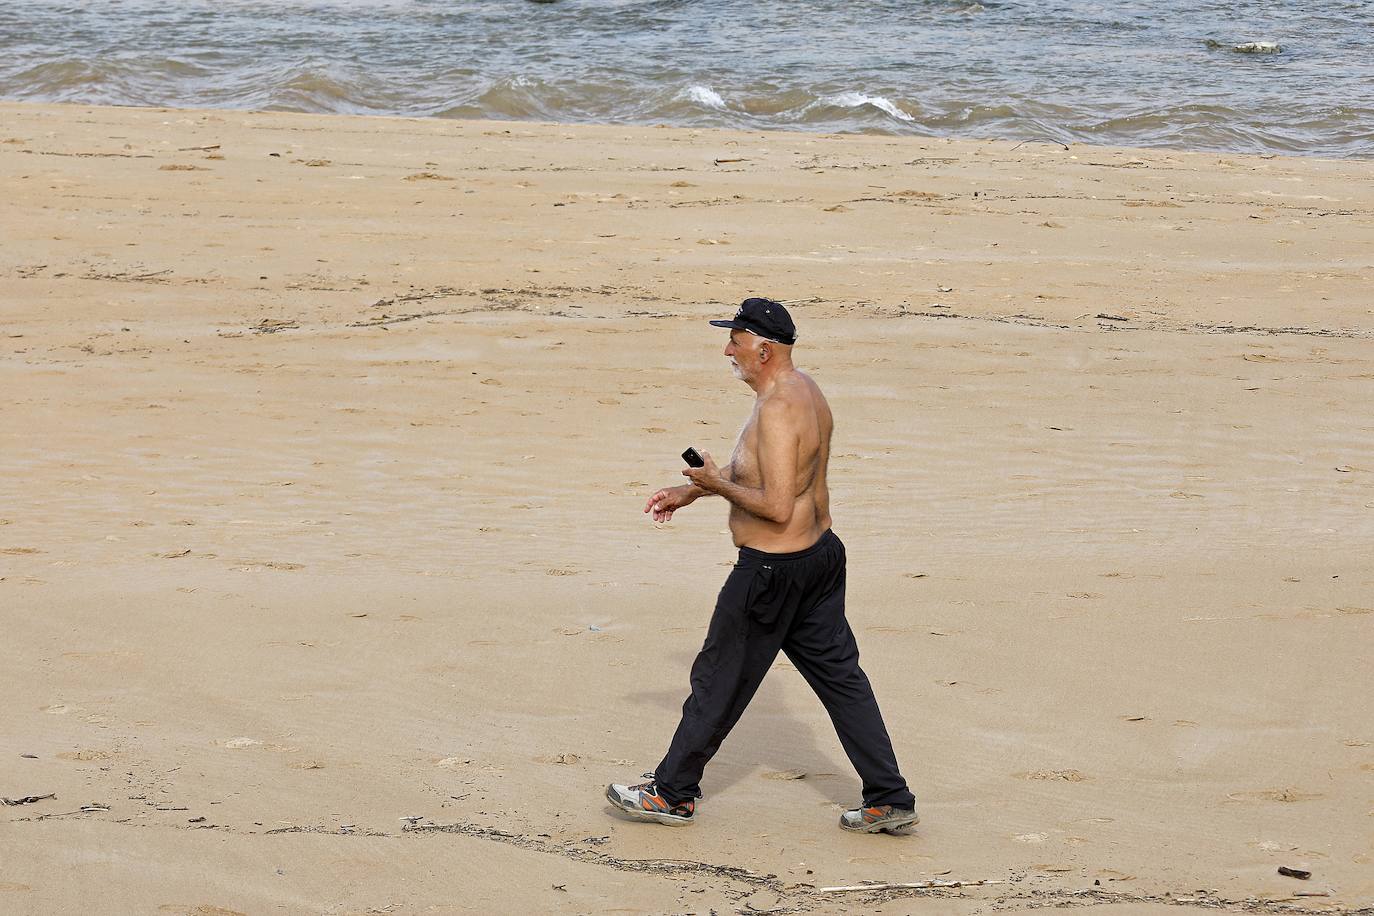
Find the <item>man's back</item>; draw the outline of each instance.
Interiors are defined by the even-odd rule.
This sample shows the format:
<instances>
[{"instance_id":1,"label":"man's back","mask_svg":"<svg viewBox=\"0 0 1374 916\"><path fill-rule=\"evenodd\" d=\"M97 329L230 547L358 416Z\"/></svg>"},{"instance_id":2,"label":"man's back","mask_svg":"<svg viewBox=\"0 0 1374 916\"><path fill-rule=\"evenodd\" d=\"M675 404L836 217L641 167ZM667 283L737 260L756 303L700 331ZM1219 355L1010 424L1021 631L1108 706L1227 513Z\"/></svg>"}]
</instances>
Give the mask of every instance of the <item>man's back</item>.
<instances>
[{"instance_id":1,"label":"man's back","mask_svg":"<svg viewBox=\"0 0 1374 916\"><path fill-rule=\"evenodd\" d=\"M783 524L754 515L736 505L731 505L730 526L735 545L773 552L795 551L811 546L831 526L827 473L833 418L826 398L814 380L798 369L779 376L770 390L756 399L754 408L739 435L729 467L732 480L742 486L760 487L765 484L760 456L761 422L770 423L770 433L786 440L795 448L795 481L791 517Z\"/></svg>"}]
</instances>

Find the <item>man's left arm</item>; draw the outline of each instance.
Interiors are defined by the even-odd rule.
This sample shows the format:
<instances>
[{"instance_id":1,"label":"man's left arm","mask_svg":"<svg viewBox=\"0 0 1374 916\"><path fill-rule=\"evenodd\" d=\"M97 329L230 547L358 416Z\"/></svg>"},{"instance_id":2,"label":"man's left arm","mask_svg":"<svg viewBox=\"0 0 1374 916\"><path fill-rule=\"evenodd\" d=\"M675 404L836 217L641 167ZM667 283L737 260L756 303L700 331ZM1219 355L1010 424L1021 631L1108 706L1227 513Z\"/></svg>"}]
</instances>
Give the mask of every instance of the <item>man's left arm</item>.
<instances>
[{"instance_id":1,"label":"man's left arm","mask_svg":"<svg viewBox=\"0 0 1374 916\"><path fill-rule=\"evenodd\" d=\"M709 458L705 467L685 469L682 473L703 489L718 494L752 515L783 526L789 522L793 512L796 496L798 435L792 416L792 407L785 402L775 401L764 405L759 414L757 453L761 486L756 488L741 485L725 478Z\"/></svg>"}]
</instances>

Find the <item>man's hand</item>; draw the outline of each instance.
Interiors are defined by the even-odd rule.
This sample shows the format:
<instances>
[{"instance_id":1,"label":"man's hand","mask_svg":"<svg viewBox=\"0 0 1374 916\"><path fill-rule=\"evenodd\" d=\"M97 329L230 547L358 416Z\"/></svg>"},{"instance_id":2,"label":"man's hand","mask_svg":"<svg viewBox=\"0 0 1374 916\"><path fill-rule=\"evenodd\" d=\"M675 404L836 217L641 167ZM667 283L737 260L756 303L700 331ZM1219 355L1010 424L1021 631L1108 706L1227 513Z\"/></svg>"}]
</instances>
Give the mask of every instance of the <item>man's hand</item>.
<instances>
[{"instance_id":1,"label":"man's hand","mask_svg":"<svg viewBox=\"0 0 1374 916\"><path fill-rule=\"evenodd\" d=\"M699 496L691 484L660 489L649 498L644 508L645 513L652 511L654 522L666 522L670 520L675 510L691 504Z\"/></svg>"},{"instance_id":2,"label":"man's hand","mask_svg":"<svg viewBox=\"0 0 1374 916\"><path fill-rule=\"evenodd\" d=\"M694 485L705 491L713 493L718 491L720 482L724 479L720 470L709 453L704 451L698 451L705 464L699 468L685 468L680 472L685 476L689 477Z\"/></svg>"}]
</instances>

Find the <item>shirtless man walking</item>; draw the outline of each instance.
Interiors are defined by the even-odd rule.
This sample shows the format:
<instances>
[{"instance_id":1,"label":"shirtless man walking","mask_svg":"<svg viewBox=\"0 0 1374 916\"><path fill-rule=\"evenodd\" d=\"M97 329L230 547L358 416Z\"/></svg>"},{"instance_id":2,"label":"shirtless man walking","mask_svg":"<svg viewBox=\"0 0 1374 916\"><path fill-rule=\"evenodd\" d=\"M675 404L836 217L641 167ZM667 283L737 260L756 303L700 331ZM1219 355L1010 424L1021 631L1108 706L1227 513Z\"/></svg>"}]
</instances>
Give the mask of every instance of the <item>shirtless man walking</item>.
<instances>
[{"instance_id":1,"label":"shirtless man walking","mask_svg":"<svg viewBox=\"0 0 1374 916\"><path fill-rule=\"evenodd\" d=\"M796 327L784 306L766 298L744 300L733 319L709 322L731 330L723 355L730 357L733 374L756 391L754 407L739 436L730 463L722 469L703 451L704 466L681 471L692 482L653 493L643 510L657 521L669 521L674 512L707 495L722 495L730 504L729 526L740 556L719 594L704 645L691 668L691 691L666 755L645 784L608 786L607 798L631 817L674 825L692 822L703 771L749 702L781 649L819 696L862 783L863 805L840 816L841 828L865 832L891 831L918 823L914 797L902 777L870 683L860 667L856 641L845 617L845 547L832 530L826 474L834 418L818 385L791 362Z\"/></svg>"}]
</instances>

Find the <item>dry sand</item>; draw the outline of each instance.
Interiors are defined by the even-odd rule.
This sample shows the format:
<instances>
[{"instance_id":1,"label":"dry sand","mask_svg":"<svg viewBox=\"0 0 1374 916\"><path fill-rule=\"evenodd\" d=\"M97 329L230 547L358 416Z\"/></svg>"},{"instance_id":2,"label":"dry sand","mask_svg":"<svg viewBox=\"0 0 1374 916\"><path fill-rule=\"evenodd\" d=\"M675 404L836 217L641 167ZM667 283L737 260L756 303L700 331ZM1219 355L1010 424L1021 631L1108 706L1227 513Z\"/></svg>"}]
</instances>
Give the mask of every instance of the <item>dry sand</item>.
<instances>
[{"instance_id":1,"label":"dry sand","mask_svg":"<svg viewBox=\"0 0 1374 916\"><path fill-rule=\"evenodd\" d=\"M57 797L0 810L0 913L976 912L1091 904L1099 914L1157 912L1181 904L1267 912L1350 912L1374 905L1374 418L1374 193L1370 164L1032 144L0 104L0 387L4 390L0 490L0 795ZM911 837L851 837L834 825L859 788L818 702L782 660L708 772L697 825L677 830L616 820L600 793L656 764L671 732L714 598L733 554L720 501L703 501L658 527L639 511L652 488L675 481L686 444L726 455L752 393L728 374L721 333L703 324L753 293L793 300L803 337L795 356L826 388L837 416L832 475L834 519L850 553L850 615L924 821ZM954 891L822 894L822 886L936 879L1002 882ZM1311 869L1310 881L1278 876L1279 865Z\"/></svg>"}]
</instances>

